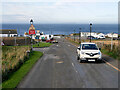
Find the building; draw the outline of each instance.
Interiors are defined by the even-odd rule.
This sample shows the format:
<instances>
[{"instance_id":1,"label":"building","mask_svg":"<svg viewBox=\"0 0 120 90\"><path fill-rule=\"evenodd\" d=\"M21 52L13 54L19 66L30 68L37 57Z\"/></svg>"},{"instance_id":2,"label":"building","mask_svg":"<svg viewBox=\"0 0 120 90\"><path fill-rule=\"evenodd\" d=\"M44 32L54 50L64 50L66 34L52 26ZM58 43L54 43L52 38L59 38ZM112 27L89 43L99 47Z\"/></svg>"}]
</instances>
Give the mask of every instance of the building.
<instances>
[{"instance_id":1,"label":"building","mask_svg":"<svg viewBox=\"0 0 120 90\"><path fill-rule=\"evenodd\" d=\"M116 33L109 33L104 36L109 37L111 38L112 36L114 38L118 38L118 34Z\"/></svg>"},{"instance_id":2,"label":"building","mask_svg":"<svg viewBox=\"0 0 120 90\"><path fill-rule=\"evenodd\" d=\"M17 31L17 30L12 29L14 30L10 29L3 29L1 30L0 31L0 37L13 37L18 36Z\"/></svg>"},{"instance_id":3,"label":"building","mask_svg":"<svg viewBox=\"0 0 120 90\"><path fill-rule=\"evenodd\" d=\"M86 37L90 36L90 32L81 32L81 37ZM91 36L96 37L97 37L97 33L95 32L91 32Z\"/></svg>"}]
</instances>

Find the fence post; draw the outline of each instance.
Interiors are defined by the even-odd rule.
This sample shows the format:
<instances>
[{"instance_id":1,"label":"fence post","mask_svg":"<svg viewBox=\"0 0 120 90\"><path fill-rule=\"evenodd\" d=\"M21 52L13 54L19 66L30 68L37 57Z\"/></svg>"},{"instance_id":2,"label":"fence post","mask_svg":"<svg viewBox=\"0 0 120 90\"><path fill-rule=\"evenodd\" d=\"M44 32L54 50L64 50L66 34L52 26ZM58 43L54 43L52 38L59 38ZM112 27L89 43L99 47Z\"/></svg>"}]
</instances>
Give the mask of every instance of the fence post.
<instances>
[{"instance_id":1,"label":"fence post","mask_svg":"<svg viewBox=\"0 0 120 90\"><path fill-rule=\"evenodd\" d=\"M113 48L113 34L112 32L111 43L111 51Z\"/></svg>"}]
</instances>

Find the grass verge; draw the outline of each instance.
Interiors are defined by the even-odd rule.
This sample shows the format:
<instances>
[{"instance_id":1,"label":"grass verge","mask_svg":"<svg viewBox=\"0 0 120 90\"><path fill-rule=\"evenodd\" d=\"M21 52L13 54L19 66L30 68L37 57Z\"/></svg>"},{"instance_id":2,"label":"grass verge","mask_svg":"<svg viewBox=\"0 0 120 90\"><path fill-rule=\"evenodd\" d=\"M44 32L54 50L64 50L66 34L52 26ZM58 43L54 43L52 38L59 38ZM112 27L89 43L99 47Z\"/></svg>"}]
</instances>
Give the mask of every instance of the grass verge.
<instances>
[{"instance_id":1,"label":"grass verge","mask_svg":"<svg viewBox=\"0 0 120 90\"><path fill-rule=\"evenodd\" d=\"M30 46L2 46L2 82L3 82L9 78L10 74L18 70L21 65L27 60L28 60L29 56L27 52L28 51L30 51Z\"/></svg>"},{"instance_id":2,"label":"grass verge","mask_svg":"<svg viewBox=\"0 0 120 90\"><path fill-rule=\"evenodd\" d=\"M21 69L19 69L15 72L12 74L11 75L8 80L4 81L2 84L2 89L9 88L15 88L23 78L30 70L37 61L43 54L42 52L37 51L33 51L30 55L29 61L28 59L26 62L19 68Z\"/></svg>"},{"instance_id":3,"label":"grass verge","mask_svg":"<svg viewBox=\"0 0 120 90\"><path fill-rule=\"evenodd\" d=\"M38 44L34 44L33 47L33 48L37 48L48 47L52 45L52 43L48 43L40 42Z\"/></svg>"},{"instance_id":4,"label":"grass verge","mask_svg":"<svg viewBox=\"0 0 120 90\"><path fill-rule=\"evenodd\" d=\"M111 57L115 59L116 59L120 60L120 58L118 58L118 55L114 52L111 51L111 52L105 49L101 49L101 51L102 53Z\"/></svg>"}]
</instances>

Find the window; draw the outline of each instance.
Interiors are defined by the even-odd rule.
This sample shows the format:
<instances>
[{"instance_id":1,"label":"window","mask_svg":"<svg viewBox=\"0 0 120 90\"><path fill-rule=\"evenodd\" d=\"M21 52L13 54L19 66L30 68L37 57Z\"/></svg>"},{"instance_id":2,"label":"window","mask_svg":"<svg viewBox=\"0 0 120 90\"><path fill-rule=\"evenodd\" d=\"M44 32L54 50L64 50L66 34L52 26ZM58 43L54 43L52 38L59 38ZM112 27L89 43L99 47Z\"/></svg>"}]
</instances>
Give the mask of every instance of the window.
<instances>
[{"instance_id":1,"label":"window","mask_svg":"<svg viewBox=\"0 0 120 90\"><path fill-rule=\"evenodd\" d=\"M87 49L92 50L98 50L97 46L94 44L83 44L82 47L83 50L89 50Z\"/></svg>"}]
</instances>

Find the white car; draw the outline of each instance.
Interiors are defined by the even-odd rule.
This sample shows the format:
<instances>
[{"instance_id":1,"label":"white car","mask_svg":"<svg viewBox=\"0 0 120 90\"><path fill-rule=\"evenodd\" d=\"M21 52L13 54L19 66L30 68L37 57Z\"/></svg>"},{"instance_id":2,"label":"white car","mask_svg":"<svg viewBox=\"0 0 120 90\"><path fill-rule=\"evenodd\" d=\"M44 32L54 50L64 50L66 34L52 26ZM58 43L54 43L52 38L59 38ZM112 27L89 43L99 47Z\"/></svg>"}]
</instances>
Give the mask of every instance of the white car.
<instances>
[{"instance_id":1,"label":"white car","mask_svg":"<svg viewBox=\"0 0 120 90\"><path fill-rule=\"evenodd\" d=\"M101 35L96 38L100 39L105 39L105 36Z\"/></svg>"},{"instance_id":2,"label":"white car","mask_svg":"<svg viewBox=\"0 0 120 90\"><path fill-rule=\"evenodd\" d=\"M81 43L79 47L77 49L77 58L80 62L85 61L101 61L102 59L102 54L100 50L100 47L99 49L95 43L94 43L87 42L89 43L85 42L85 43Z\"/></svg>"}]
</instances>

